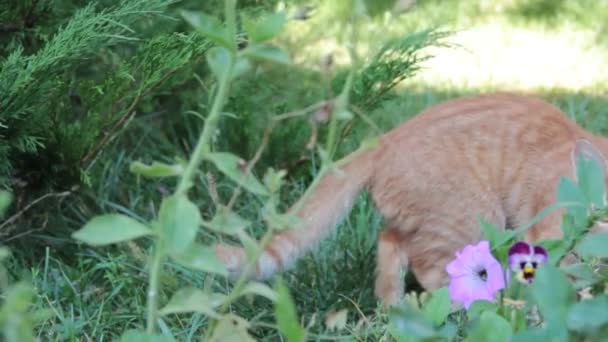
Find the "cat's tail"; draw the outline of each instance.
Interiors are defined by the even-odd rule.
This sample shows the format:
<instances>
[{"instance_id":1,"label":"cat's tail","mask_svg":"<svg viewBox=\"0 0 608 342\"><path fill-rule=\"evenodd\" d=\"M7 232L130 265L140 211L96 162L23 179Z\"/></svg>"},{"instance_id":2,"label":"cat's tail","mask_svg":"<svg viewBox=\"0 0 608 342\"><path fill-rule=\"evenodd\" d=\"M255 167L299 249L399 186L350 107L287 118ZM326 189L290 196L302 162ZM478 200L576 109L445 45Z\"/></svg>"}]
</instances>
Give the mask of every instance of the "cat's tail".
<instances>
[{"instance_id":1,"label":"cat's tail","mask_svg":"<svg viewBox=\"0 0 608 342\"><path fill-rule=\"evenodd\" d=\"M300 201L305 201L291 207L290 212L299 206L299 210L296 214L299 219L297 226L273 236L256 262L251 277L258 279L267 278L277 271L288 268L293 265L296 260L328 235L350 211L354 202L360 193L367 185L373 173L377 148L357 152L350 156L346 162L339 164L339 170L327 172L308 196L304 196ZM244 249L239 247L220 244L215 247L216 254L225 265L231 278L236 279L241 275L247 262L247 258Z\"/></svg>"}]
</instances>

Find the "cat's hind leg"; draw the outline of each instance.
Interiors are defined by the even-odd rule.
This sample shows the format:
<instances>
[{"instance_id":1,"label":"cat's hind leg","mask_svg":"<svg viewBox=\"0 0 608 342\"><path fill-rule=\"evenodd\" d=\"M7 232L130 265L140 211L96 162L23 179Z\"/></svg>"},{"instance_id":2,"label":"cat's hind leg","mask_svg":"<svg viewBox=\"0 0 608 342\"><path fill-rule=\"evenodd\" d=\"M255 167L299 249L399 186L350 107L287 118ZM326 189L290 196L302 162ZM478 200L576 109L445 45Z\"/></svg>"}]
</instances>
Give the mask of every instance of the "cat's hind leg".
<instances>
[{"instance_id":1,"label":"cat's hind leg","mask_svg":"<svg viewBox=\"0 0 608 342\"><path fill-rule=\"evenodd\" d=\"M403 297L404 285L404 276L408 266L408 258L402 247L401 234L399 230L395 228L389 228L382 231L379 235L377 253L377 270L375 286L375 295L382 301L385 306L397 305Z\"/></svg>"}]
</instances>

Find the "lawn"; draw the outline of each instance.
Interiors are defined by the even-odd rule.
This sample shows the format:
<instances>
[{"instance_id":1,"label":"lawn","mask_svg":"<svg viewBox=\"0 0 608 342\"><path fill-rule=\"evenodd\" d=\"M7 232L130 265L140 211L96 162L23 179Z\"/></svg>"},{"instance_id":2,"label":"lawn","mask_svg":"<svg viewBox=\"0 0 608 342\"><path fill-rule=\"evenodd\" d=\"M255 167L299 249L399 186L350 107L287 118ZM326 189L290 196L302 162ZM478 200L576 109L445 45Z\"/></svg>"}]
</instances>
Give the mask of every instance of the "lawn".
<instances>
[{"instance_id":1,"label":"lawn","mask_svg":"<svg viewBox=\"0 0 608 342\"><path fill-rule=\"evenodd\" d=\"M425 35L411 41L423 47L410 64L407 77L386 92L354 87L351 101L377 128L360 119L338 139L337 154L346 156L364 140L396 126L431 105L460 95L484 93L498 90L533 94L554 103L585 129L608 136L608 0L585 1L509 0L488 1L420 0L399 17L381 16L360 26L357 50L364 66L388 39L434 28L433 39ZM44 312L45 318L35 322L35 335L42 341L108 341L118 338L126 329L144 328L150 241L133 241L110 247L96 248L77 243L69 236L94 216L109 212L126 214L145 221L158 215L160 199L171 193L176 183L171 179L147 179L133 175L129 170L132 160L171 162L175 156L186 158L193 149L203 121L210 109L209 77L198 78L192 73L182 73L171 89L156 95L156 100L140 103L140 111L85 169L92 179L62 206L48 205L46 229L34 231L6 242L13 256L6 264L11 277L31 282L34 287L33 308ZM390 341L387 312L381 309L373 294L376 238L383 222L366 193L356 203L351 213L331 237L299 261L293 269L281 274L294 300L301 323L309 329L309 340ZM276 40L292 56L293 66L262 66L235 84L226 104L226 114L213 138L214 149L228 151L248 159L253 157L270 117L309 106L339 91L349 69L348 51L325 11L306 21L290 22ZM278 126L270 136L269 145L254 169L261 178L266 167L288 170L279 208L284 208L300 197L318 170L320 162L314 150L305 149L312 131L307 121L297 119ZM228 310L250 321L250 334L259 341L280 341L271 300L248 295L233 302ZM192 286L227 293L234 285L220 276L194 271L171 261L163 266L161 299L164 303L179 287ZM221 177L213 187L206 173L195 176L191 197L205 219L211 219L214 209L212 191L227 204L235 184ZM159 322L160 331L180 341L198 341L209 322L205 315L197 313L168 316ZM253 222L248 232L259 238L265 230L259 197L246 193L235 201L235 211ZM413 303L427 295L408 277L408 300ZM253 1L248 13L254 15L272 10L261 1ZM347 320L339 329L328 329L326 320L336 323L346 309ZM218 238L207 231L199 233L199 241L212 242ZM334 56L332 65L326 72L322 61L330 52ZM175 112L157 111L155 105L172 108ZM320 126L320 138L328 129Z\"/></svg>"}]
</instances>

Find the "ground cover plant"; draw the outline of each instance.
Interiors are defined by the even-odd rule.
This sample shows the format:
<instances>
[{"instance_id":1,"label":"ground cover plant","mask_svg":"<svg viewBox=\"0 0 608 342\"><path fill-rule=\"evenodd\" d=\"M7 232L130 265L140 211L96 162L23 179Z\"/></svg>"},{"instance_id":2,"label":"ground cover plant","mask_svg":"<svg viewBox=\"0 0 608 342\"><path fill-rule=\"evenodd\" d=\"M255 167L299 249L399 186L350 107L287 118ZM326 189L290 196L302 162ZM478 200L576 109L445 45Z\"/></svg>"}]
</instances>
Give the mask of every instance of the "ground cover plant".
<instances>
[{"instance_id":1,"label":"ground cover plant","mask_svg":"<svg viewBox=\"0 0 608 342\"><path fill-rule=\"evenodd\" d=\"M292 219L282 211L305 192L340 156L373 143L373 137L433 103L458 95L512 87L534 92L555 102L580 124L596 132L607 132L605 89L601 71L576 70L595 81L557 80L558 88L540 89L526 79L493 83L472 74L460 83L433 74L445 51L460 51L449 39L470 25L549 31L567 27L593 42L599 60L607 55L601 35L606 2L502 1L497 2L419 1L399 16L389 15L393 1L297 2L248 1L170 2L109 1L87 6L77 1L33 1L14 6L0 2L3 46L0 74L3 102L0 108L3 127L3 176L13 195L3 193L0 208L9 208L2 226L10 252L2 250L0 323L6 340L152 340L152 334L159 340L379 340L601 340L607 337L606 272L606 234L588 234L588 228L604 219L606 202L604 178L597 165L580 159L577 180L562 179L555 208L567 208L563 240L538 242L536 248L515 243L527 226L504 233L480 220L488 243L469 247L484 250L488 279L495 276L497 265L512 278L487 295L494 301L476 301L476 291L464 299L450 289L408 294L405 305L385 311L373 299L374 240L381 221L364 195L335 237L273 282L229 282L207 247L218 238L234 238L249 246L252 259L258 251L250 239L269 237L269 226L287 230ZM509 262L509 256L532 255L540 265L528 285L529 269ZM578 261L572 266L557 268L557 261L568 252L574 252Z\"/></svg>"}]
</instances>

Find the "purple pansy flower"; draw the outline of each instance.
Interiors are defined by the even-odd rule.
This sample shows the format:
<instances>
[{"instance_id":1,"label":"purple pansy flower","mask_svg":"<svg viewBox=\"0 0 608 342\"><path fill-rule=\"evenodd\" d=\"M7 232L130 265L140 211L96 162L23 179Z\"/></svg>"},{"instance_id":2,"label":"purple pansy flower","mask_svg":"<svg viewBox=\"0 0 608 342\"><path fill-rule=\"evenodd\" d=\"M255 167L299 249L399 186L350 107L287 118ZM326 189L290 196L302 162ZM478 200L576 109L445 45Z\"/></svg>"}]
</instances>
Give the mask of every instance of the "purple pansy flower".
<instances>
[{"instance_id":1,"label":"purple pansy flower","mask_svg":"<svg viewBox=\"0 0 608 342\"><path fill-rule=\"evenodd\" d=\"M546 262L548 257L547 252L542 246L537 246L531 245L523 241L519 241L512 245L508 252L509 260L509 267L515 274L517 279L522 282L527 284L531 283L534 279L535 272L538 266L539 265Z\"/></svg>"},{"instance_id":2,"label":"purple pansy flower","mask_svg":"<svg viewBox=\"0 0 608 342\"><path fill-rule=\"evenodd\" d=\"M494 300L496 292L504 288L505 284L502 269L500 263L491 255L489 242L484 240L475 245L467 245L463 250L456 253L456 258L446 266L446 270L451 278L449 286L449 292L452 300L462 302L467 310L475 300L485 300L490 301Z\"/></svg>"}]
</instances>

